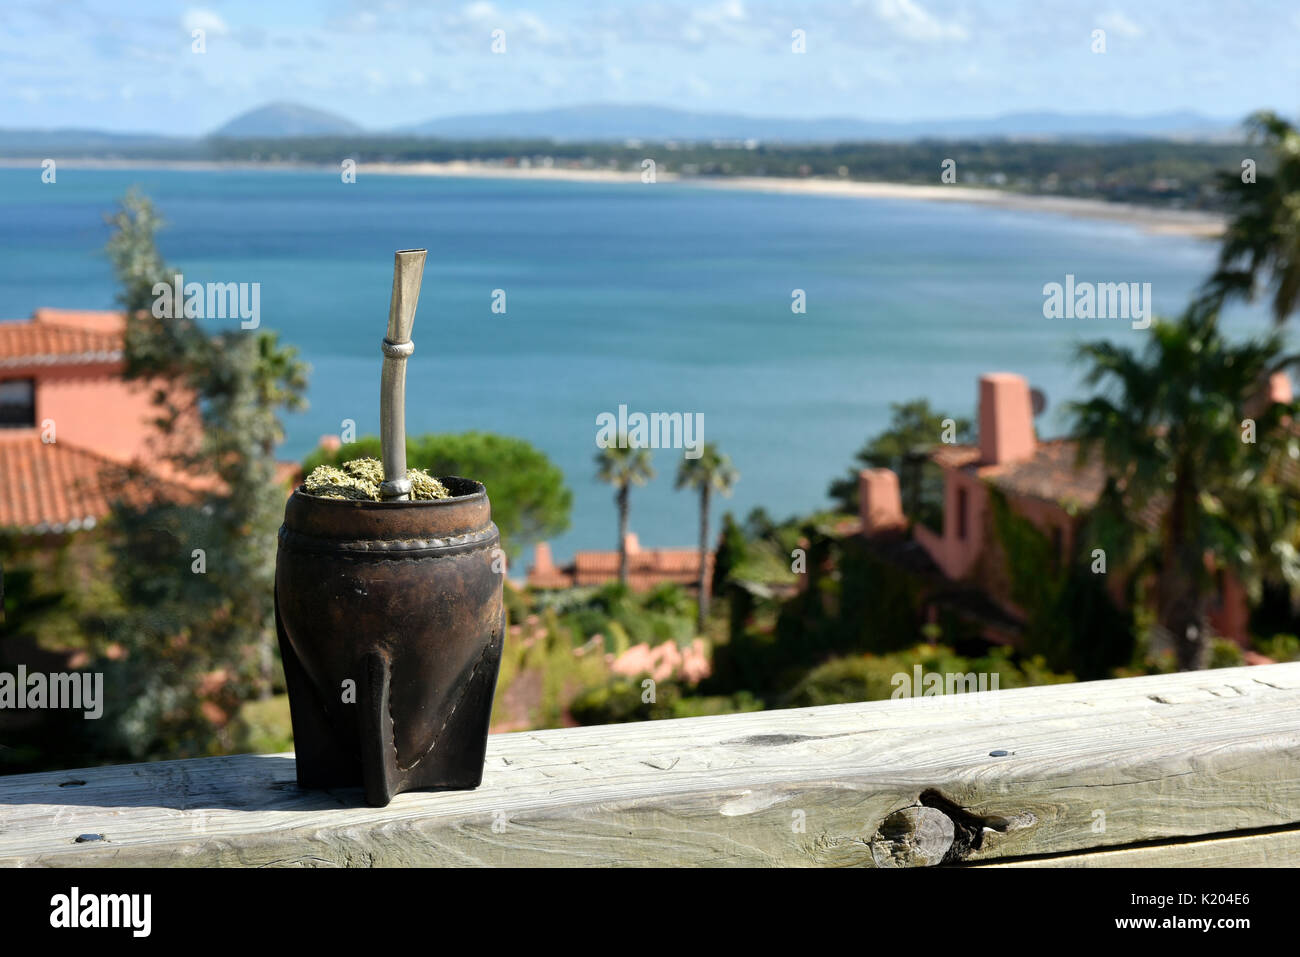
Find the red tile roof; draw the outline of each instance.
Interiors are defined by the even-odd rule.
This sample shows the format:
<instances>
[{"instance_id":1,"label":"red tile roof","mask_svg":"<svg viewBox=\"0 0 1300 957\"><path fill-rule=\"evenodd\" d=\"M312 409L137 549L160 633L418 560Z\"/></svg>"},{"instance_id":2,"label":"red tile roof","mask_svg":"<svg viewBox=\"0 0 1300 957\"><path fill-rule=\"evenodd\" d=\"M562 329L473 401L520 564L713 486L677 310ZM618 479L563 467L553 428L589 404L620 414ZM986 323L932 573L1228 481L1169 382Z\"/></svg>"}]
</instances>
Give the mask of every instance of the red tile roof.
<instances>
[{"instance_id":1,"label":"red tile roof","mask_svg":"<svg viewBox=\"0 0 1300 957\"><path fill-rule=\"evenodd\" d=\"M1096 504L1106 484L1106 472L1099 455L1092 455L1078 462L1078 442L1068 439L1040 441L1032 458L980 470L980 475L1002 490L1021 496L1087 509Z\"/></svg>"},{"instance_id":2,"label":"red tile roof","mask_svg":"<svg viewBox=\"0 0 1300 957\"><path fill-rule=\"evenodd\" d=\"M0 321L0 369L41 365L98 363L120 361L123 356L123 339L120 315L112 313L76 313L38 310L37 319L24 321Z\"/></svg>"},{"instance_id":3,"label":"red tile roof","mask_svg":"<svg viewBox=\"0 0 1300 957\"><path fill-rule=\"evenodd\" d=\"M699 566L698 549L647 549L629 553L628 558L629 575L640 572L665 574L680 573L697 573ZM580 551L575 554L573 566L578 575L617 574L619 563L619 553L614 551Z\"/></svg>"},{"instance_id":4,"label":"red tile roof","mask_svg":"<svg viewBox=\"0 0 1300 957\"><path fill-rule=\"evenodd\" d=\"M109 512L110 491L121 466L108 459L63 442L44 444L36 430L0 430L0 487L5 491L0 497L0 527L31 531L60 533L92 527Z\"/></svg>"},{"instance_id":5,"label":"red tile roof","mask_svg":"<svg viewBox=\"0 0 1300 957\"><path fill-rule=\"evenodd\" d=\"M120 335L124 331L125 317L121 312L111 311L71 310L46 307L38 307L33 314L33 321L37 322L77 328L94 332L100 332Z\"/></svg>"},{"instance_id":6,"label":"red tile roof","mask_svg":"<svg viewBox=\"0 0 1300 957\"><path fill-rule=\"evenodd\" d=\"M572 587L574 583L572 575L560 568L555 568L544 570L540 570L530 567L527 571L527 584L537 588L548 589L560 589Z\"/></svg>"},{"instance_id":7,"label":"red tile roof","mask_svg":"<svg viewBox=\"0 0 1300 957\"><path fill-rule=\"evenodd\" d=\"M995 466L981 466L979 446L961 445L939 445L931 451L930 459L943 468L973 471L999 489L1016 495L1085 508L1095 505L1105 487L1106 473L1099 455L1088 456L1081 464L1077 460L1078 443L1070 438L1039 441L1031 458Z\"/></svg>"},{"instance_id":8,"label":"red tile roof","mask_svg":"<svg viewBox=\"0 0 1300 957\"><path fill-rule=\"evenodd\" d=\"M635 546L628 553L628 584L634 591L645 591L667 581L689 586L697 584L699 575L699 554L696 548L673 548L647 549ZM564 567L530 568L527 577L528 585L539 588L561 588L601 584L618 579L619 555L617 551L578 551L571 563ZM706 560L710 574L714 556L710 552Z\"/></svg>"},{"instance_id":9,"label":"red tile roof","mask_svg":"<svg viewBox=\"0 0 1300 957\"><path fill-rule=\"evenodd\" d=\"M113 500L121 500L140 508L157 499L179 502L192 502L212 483L186 476L167 477L159 475L159 469L143 475L136 468L63 441L45 444L36 429L2 429L0 437L0 527L28 532L66 533L92 528L109 514Z\"/></svg>"},{"instance_id":10,"label":"red tile roof","mask_svg":"<svg viewBox=\"0 0 1300 957\"><path fill-rule=\"evenodd\" d=\"M930 451L930 459L943 468L960 468L978 462L980 458L979 446L939 444Z\"/></svg>"}]
</instances>

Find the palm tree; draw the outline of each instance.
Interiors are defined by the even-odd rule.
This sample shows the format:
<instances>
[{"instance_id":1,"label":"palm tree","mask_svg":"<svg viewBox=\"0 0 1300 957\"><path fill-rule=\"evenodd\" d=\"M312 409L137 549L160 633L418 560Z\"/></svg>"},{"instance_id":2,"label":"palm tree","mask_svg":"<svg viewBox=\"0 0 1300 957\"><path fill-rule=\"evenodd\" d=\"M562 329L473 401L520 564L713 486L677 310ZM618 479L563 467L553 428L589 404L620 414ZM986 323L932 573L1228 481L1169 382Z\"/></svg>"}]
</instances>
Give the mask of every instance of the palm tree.
<instances>
[{"instance_id":1,"label":"palm tree","mask_svg":"<svg viewBox=\"0 0 1300 957\"><path fill-rule=\"evenodd\" d=\"M1215 313L1193 307L1176 322L1156 321L1142 353L1104 341L1081 345L1078 356L1089 365L1086 384L1105 387L1090 399L1072 406L1081 459L1098 449L1110 475L1092 533L1118 571L1153 574L1159 627L1174 640L1179 665L1184 671L1204 666L1209 645L1208 606L1220 570L1230 571L1256 596L1265 575L1278 576L1294 586L1300 579L1300 564L1293 546L1297 531L1296 458L1300 456L1292 421L1300 404L1260 402L1259 383L1295 359L1283 356L1278 335L1239 344L1226 341L1218 331ZM1254 435L1248 437L1246 420L1254 418Z\"/></svg>"},{"instance_id":2,"label":"palm tree","mask_svg":"<svg viewBox=\"0 0 1300 957\"><path fill-rule=\"evenodd\" d=\"M600 450L596 455L597 475L599 480L613 485L616 489L615 500L618 511L619 533L619 581L626 586L628 575L628 560L626 544L628 528L629 496L630 488L634 485L644 485L655 475L650 452L644 448L633 444L625 433L619 435L617 442Z\"/></svg>"},{"instance_id":3,"label":"palm tree","mask_svg":"<svg viewBox=\"0 0 1300 957\"><path fill-rule=\"evenodd\" d=\"M1204 303L1215 310L1230 298L1252 299L1260 282L1272 287L1271 311L1279 324L1300 306L1300 131L1270 111L1253 114L1248 121L1256 141L1270 149L1277 166L1271 174L1257 174L1254 182L1244 182L1238 172L1226 173L1221 181L1234 216L1225 233L1216 271L1206 283L1202 294Z\"/></svg>"},{"instance_id":4,"label":"palm tree","mask_svg":"<svg viewBox=\"0 0 1300 957\"><path fill-rule=\"evenodd\" d=\"M728 457L720 453L714 443L705 443L697 458L684 458L677 471L675 487L679 489L688 488L698 489L700 497L700 525L697 629L703 631L708 611L709 598L708 583L706 574L709 545L709 514L711 493L716 491L725 496L729 496L739 476Z\"/></svg>"}]
</instances>

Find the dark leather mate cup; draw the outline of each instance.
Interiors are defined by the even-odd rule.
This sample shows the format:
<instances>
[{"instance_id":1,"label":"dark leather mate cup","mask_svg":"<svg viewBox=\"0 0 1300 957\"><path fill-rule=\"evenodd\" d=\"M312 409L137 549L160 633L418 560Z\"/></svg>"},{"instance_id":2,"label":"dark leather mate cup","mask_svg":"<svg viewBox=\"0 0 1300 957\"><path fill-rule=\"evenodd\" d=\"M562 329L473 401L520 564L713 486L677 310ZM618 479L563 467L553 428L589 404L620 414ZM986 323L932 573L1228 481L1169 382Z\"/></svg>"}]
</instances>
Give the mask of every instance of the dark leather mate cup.
<instances>
[{"instance_id":1,"label":"dark leather mate cup","mask_svg":"<svg viewBox=\"0 0 1300 957\"><path fill-rule=\"evenodd\" d=\"M452 497L435 500L370 502L319 498L298 490L289 499L279 537L276 573L276 623L290 700L299 786L306 788L363 786L370 805L386 806L395 794L414 789L473 789L481 783L487 734L504 637L503 562L485 488L477 482L454 477L442 479Z\"/></svg>"}]
</instances>

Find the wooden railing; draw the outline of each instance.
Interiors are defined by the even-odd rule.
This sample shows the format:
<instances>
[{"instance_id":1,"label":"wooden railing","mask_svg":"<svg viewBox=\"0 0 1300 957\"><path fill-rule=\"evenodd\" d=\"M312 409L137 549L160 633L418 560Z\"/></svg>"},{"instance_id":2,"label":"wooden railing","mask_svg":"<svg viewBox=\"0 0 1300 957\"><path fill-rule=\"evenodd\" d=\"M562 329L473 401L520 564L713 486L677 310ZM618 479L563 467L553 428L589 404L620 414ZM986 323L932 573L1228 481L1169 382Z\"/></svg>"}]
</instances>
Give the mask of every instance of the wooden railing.
<instances>
[{"instance_id":1,"label":"wooden railing","mask_svg":"<svg viewBox=\"0 0 1300 957\"><path fill-rule=\"evenodd\" d=\"M951 696L492 736L483 783L476 792L404 793L382 810L363 806L359 790L299 792L292 755L253 755L118 766L0 778L0 865L374 866L391 865L850 865L1010 864L1035 866L1300 864L1300 663Z\"/></svg>"}]
</instances>

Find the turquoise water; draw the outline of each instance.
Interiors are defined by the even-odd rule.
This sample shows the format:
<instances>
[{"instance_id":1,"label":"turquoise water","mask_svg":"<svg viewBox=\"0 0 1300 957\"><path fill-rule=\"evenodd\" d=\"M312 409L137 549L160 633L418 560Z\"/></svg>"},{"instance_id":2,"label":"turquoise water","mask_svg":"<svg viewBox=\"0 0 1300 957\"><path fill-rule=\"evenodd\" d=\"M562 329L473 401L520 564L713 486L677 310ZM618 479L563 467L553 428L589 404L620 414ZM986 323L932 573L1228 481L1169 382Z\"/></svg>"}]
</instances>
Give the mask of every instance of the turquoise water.
<instances>
[{"instance_id":1,"label":"turquoise water","mask_svg":"<svg viewBox=\"0 0 1300 957\"><path fill-rule=\"evenodd\" d=\"M618 410L704 413L704 435L731 455L743 478L725 507L742 514L760 504L778 517L823 506L827 482L844 471L858 446L887 422L889 403L923 395L952 414L974 414L977 375L994 369L1021 372L1050 397L1039 430L1061 432L1061 402L1079 393L1077 371L1069 362L1074 343L1106 334L1132 341L1143 335L1121 320L1044 320L1042 286L1073 273L1080 281L1151 282L1157 313L1176 313L1209 270L1215 247L1197 239L1148 235L1124 225L958 205L752 193L673 184L633 185L371 176L343 185L335 172L59 170L57 184L41 184L38 170L0 169L0 318L25 318L37 307L112 308L115 290L101 249L108 235L102 216L131 184L153 197L170 224L159 240L166 259L194 282L260 282L262 324L298 347L313 367L309 411L290 418L284 457L299 458L350 417L362 433L377 431L380 354L395 249L424 246L429 252L408 374L408 427L412 432L481 429L523 436L561 465L576 496L572 531L554 543L558 557L578 548L613 547L616 533L611 491L593 479L597 414ZM633 491L631 522L646 546L695 544L696 499L671 487L680 452L659 450L656 481ZM1237 331L1266 327L1264 310L1251 307L1228 316ZM793 289L807 291L807 315L791 314ZM493 289L506 292L506 315L491 312Z\"/></svg>"}]
</instances>

